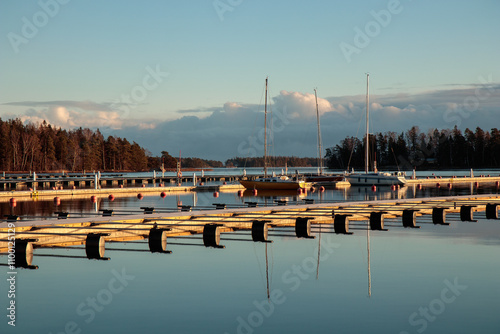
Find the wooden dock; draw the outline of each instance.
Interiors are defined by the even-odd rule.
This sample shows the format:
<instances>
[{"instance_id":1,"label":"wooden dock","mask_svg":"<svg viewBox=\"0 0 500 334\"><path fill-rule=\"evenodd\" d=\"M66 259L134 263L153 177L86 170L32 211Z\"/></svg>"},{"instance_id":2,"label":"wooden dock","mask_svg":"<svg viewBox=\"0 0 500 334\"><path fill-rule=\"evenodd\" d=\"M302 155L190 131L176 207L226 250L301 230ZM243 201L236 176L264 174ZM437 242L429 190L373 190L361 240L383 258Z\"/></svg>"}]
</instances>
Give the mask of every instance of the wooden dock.
<instances>
[{"instance_id":1,"label":"wooden dock","mask_svg":"<svg viewBox=\"0 0 500 334\"><path fill-rule=\"evenodd\" d=\"M298 238L313 238L319 233L352 234L353 229L388 231L383 221L391 219L391 227L399 220L398 226L406 228L419 228L421 223L431 223L437 225L447 225L456 221L473 222L475 213L485 212L485 219L498 219L498 205L500 205L500 195L483 195L423 198L413 199L325 203L312 203L297 205L278 205L270 207L258 207L232 208L218 207L213 210L193 211L188 208L182 208L177 212L159 212L152 208L143 208L145 213L138 215L119 216L110 211L104 211L100 217L62 219L55 221L20 221L15 217L10 217L0 225L0 253L9 252L9 239L15 239L16 266L34 269L33 260L37 248L56 247L73 247L84 246L86 258L103 260L107 242L133 242L145 245L142 251L167 253L167 239L178 238L177 240L197 239L200 246L219 248L223 248L221 234L230 233L246 236L246 241L261 242L270 242L270 231Z\"/></svg>"},{"instance_id":2,"label":"wooden dock","mask_svg":"<svg viewBox=\"0 0 500 334\"><path fill-rule=\"evenodd\" d=\"M208 182L235 182L241 177L234 175L196 175L195 180L191 174L179 178L175 176L161 176L161 174L154 176L153 174L149 176L134 176L112 175L103 174L96 178L95 174L72 174L70 175L44 175L40 176L35 179L32 175L16 175L0 176L0 190L9 191L15 190L45 188L43 189L61 188L68 189L88 187L96 188L96 179L97 179L97 188L112 187L134 187L151 186L174 185L179 182L185 185L192 185L201 183L204 184ZM256 178L256 176L248 176L248 178Z\"/></svg>"}]
</instances>

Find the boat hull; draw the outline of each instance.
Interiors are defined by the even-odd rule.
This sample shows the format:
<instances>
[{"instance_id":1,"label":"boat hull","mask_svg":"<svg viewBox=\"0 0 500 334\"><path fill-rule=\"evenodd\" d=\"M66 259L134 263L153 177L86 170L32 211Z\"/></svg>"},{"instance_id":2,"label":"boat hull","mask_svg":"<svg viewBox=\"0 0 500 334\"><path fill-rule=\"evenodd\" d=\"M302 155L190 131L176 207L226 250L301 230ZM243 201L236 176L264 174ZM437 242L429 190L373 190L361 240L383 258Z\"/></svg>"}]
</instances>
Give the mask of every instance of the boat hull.
<instances>
[{"instance_id":1,"label":"boat hull","mask_svg":"<svg viewBox=\"0 0 500 334\"><path fill-rule=\"evenodd\" d=\"M254 180L241 180L239 181L246 189L269 190L296 190L300 188L305 188L307 183L302 181L280 182L273 182Z\"/></svg>"},{"instance_id":2,"label":"boat hull","mask_svg":"<svg viewBox=\"0 0 500 334\"><path fill-rule=\"evenodd\" d=\"M406 184L406 181L404 177L396 175L371 174L354 174L352 175L347 175L346 178L351 185L358 186L385 186L398 185L402 186Z\"/></svg>"}]
</instances>

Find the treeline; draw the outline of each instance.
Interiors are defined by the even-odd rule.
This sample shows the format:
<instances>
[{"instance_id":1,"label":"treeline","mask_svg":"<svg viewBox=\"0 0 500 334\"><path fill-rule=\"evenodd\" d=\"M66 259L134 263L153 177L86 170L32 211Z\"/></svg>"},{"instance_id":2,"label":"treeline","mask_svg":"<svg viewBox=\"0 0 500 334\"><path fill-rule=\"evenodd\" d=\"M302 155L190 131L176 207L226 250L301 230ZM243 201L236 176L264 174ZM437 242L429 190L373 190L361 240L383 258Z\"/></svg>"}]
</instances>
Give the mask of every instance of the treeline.
<instances>
[{"instance_id":1,"label":"treeline","mask_svg":"<svg viewBox=\"0 0 500 334\"><path fill-rule=\"evenodd\" d=\"M106 140L100 132L81 128L70 131L53 127L45 122L39 125L35 125L31 123L24 125L20 119L4 121L0 118L0 170L7 171L48 171L63 170L72 171L95 170L135 170L139 171L148 169L148 152L136 143L130 143L125 139L110 136Z\"/></svg>"},{"instance_id":2,"label":"treeline","mask_svg":"<svg viewBox=\"0 0 500 334\"><path fill-rule=\"evenodd\" d=\"M468 128L463 133L456 126L452 129L431 129L426 133L422 133L416 125L409 130L399 133L393 132L377 133L370 136L370 168L373 169L373 162L376 161L377 167L390 169L399 168L408 170L414 168L422 169L431 168L500 168L500 131L495 127L489 132L477 127L474 132ZM328 148L326 152L326 161L329 168L338 169L363 169L365 156L365 137L361 140L354 137L347 137L334 147Z\"/></svg>"},{"instance_id":3,"label":"treeline","mask_svg":"<svg viewBox=\"0 0 500 334\"><path fill-rule=\"evenodd\" d=\"M278 166L282 167L286 165L289 167L308 167L317 166L318 164L317 158L304 158L294 157L278 156L276 157L268 157L268 166ZM254 157L250 158L240 157L234 157L236 158L228 159L225 163L226 167L264 167L264 157Z\"/></svg>"},{"instance_id":4,"label":"treeline","mask_svg":"<svg viewBox=\"0 0 500 334\"><path fill-rule=\"evenodd\" d=\"M182 168L219 168L224 167L224 164L220 161L212 160L208 160L197 158L187 157L189 158L182 158Z\"/></svg>"},{"instance_id":5,"label":"treeline","mask_svg":"<svg viewBox=\"0 0 500 334\"><path fill-rule=\"evenodd\" d=\"M3 121L0 117L0 171L37 171L41 172L58 171L91 171L95 170L106 171L143 171L155 169L176 169L178 160L163 150L160 157L153 157L150 152L134 142L130 143L127 139L114 136L110 136L105 139L99 130L94 131L87 128L81 128L73 130L66 130L52 126L45 121L38 125L30 123L25 124L19 119ZM182 168L192 168L225 167L221 161L207 160L196 158L182 158Z\"/></svg>"}]
</instances>

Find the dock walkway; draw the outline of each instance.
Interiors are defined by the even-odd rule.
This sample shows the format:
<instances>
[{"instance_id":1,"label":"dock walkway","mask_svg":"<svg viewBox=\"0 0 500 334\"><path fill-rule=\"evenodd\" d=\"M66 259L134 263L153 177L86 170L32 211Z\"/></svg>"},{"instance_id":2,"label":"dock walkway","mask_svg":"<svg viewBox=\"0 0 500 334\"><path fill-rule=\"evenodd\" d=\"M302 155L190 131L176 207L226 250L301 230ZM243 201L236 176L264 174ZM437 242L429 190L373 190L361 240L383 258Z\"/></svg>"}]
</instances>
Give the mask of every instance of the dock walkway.
<instances>
[{"instance_id":1,"label":"dock walkway","mask_svg":"<svg viewBox=\"0 0 500 334\"><path fill-rule=\"evenodd\" d=\"M269 207L223 208L200 211L181 210L177 212L157 212L152 208L144 208L144 213L137 215L113 215L112 211L103 212L103 216L88 218L71 218L54 221L18 221L16 217L10 217L0 224L0 253L5 253L9 251L8 237L14 236L15 240L16 266L30 268L33 257L33 249L47 247L69 247L85 245L86 257L93 259L104 259L105 242L136 242L145 244L151 252L167 252L167 238L198 239L200 246L221 248L221 234L230 233L247 236L245 241L262 242L269 242L270 231L298 238L313 238L319 233L352 234L352 230L361 229L379 231L388 231L383 221L391 219L391 226L398 226L408 228L420 228L419 223L431 223L437 225L449 225L452 221L474 222L474 212L485 212L485 219L498 219L498 205L500 205L500 195L489 195L438 197L410 199L345 202L291 205L280 205Z\"/></svg>"}]
</instances>

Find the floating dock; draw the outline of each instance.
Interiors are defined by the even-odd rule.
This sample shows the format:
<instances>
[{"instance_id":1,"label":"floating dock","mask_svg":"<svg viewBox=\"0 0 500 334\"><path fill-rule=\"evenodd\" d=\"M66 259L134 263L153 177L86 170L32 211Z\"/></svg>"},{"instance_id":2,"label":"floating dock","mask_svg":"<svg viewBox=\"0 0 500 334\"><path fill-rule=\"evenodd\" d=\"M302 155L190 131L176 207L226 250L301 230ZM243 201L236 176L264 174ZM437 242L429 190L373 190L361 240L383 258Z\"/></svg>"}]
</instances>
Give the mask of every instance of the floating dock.
<instances>
[{"instance_id":1,"label":"floating dock","mask_svg":"<svg viewBox=\"0 0 500 334\"><path fill-rule=\"evenodd\" d=\"M249 207L227 207L223 205L214 206L213 210L193 211L192 207L184 206L175 212L162 212L149 207L143 207L144 213L137 215L117 215L111 210L104 210L101 215L90 218L67 218L63 215L56 221L19 221L17 216L10 216L0 224L0 253L15 253L15 267L37 269L33 262L37 248L66 247L74 249L82 249L82 257L100 260L109 260L104 255L108 243L117 242L131 242L145 245L140 251L149 251L155 253L171 253L167 249L167 240L188 240L191 245L196 238L194 245L216 248L225 248L221 243L224 239L221 235L232 234L245 237L230 240L257 242L271 242L272 236L287 236L293 238L313 238L320 233L352 234L355 229L381 231L388 231L385 220L391 220L390 227L419 228L421 224L448 225L453 222L474 222L474 213L485 212L485 219L498 219L498 205L500 205L500 195L476 195L470 196L437 197L413 199L323 203L315 203L310 199L307 204L293 205L281 204L269 207L258 207L256 203L247 203Z\"/></svg>"}]
</instances>

